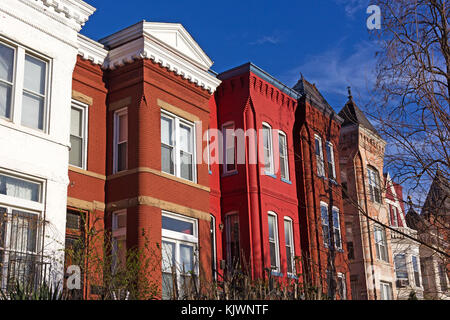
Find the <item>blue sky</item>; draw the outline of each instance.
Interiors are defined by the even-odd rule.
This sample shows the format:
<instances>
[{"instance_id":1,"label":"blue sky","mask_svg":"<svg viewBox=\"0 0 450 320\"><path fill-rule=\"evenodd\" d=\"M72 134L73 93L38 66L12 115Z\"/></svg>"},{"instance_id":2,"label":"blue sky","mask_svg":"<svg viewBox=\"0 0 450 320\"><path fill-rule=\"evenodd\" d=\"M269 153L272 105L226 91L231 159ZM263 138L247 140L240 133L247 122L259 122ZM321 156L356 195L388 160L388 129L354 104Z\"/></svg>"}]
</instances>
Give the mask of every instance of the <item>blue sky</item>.
<instances>
[{"instance_id":1,"label":"blue sky","mask_svg":"<svg viewBox=\"0 0 450 320\"><path fill-rule=\"evenodd\" d=\"M95 40L99 39L142 20L160 22L175 22L183 24L211 59L215 62L212 69L219 73L250 61L280 80L289 86L293 86L300 76L300 72L310 81L315 83L330 104L339 112L347 99L347 86L352 86L353 94L361 105L365 104L368 90L373 83L374 55L376 48L371 40L366 25L368 0L300 0L294 1L276 0L206 1L130 0L119 5L109 0L85 0L98 9L84 27L82 33Z\"/></svg>"}]
</instances>

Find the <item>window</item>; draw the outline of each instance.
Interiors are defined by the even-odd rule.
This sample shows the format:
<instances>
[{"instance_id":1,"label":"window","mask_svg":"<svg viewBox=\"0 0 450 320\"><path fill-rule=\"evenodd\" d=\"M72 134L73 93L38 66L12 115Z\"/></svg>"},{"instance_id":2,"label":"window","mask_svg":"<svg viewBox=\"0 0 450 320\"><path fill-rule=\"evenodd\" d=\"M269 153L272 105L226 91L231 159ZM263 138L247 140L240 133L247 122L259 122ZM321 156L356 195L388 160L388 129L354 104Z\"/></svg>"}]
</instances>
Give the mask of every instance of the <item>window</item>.
<instances>
[{"instance_id":1,"label":"window","mask_svg":"<svg viewBox=\"0 0 450 320\"><path fill-rule=\"evenodd\" d=\"M338 273L338 292L341 299L342 300L347 300L347 291L346 278L344 274L340 273Z\"/></svg>"},{"instance_id":2,"label":"window","mask_svg":"<svg viewBox=\"0 0 450 320\"><path fill-rule=\"evenodd\" d=\"M239 221L239 217L237 213L233 213L226 216L226 239L227 259L228 269L232 270L239 265L240 261L240 234Z\"/></svg>"},{"instance_id":3,"label":"window","mask_svg":"<svg viewBox=\"0 0 450 320\"><path fill-rule=\"evenodd\" d=\"M126 267L127 237L127 214L126 210L121 210L113 213L112 218L112 259L113 257L112 266L113 272L117 272L117 271Z\"/></svg>"},{"instance_id":4,"label":"window","mask_svg":"<svg viewBox=\"0 0 450 320\"><path fill-rule=\"evenodd\" d=\"M178 290L180 299L184 299L184 290L189 289L192 284L191 282L192 274L198 274L197 253L198 241L197 224L197 220L165 212L162 217L162 270L163 274L162 283L162 299L167 300L174 298L174 283L177 283Z\"/></svg>"},{"instance_id":5,"label":"window","mask_svg":"<svg viewBox=\"0 0 450 320\"><path fill-rule=\"evenodd\" d=\"M127 170L128 166L128 116L127 109L121 109L123 110L116 111L114 115L114 129L115 127L114 136L114 173L115 173Z\"/></svg>"},{"instance_id":6,"label":"window","mask_svg":"<svg viewBox=\"0 0 450 320\"><path fill-rule=\"evenodd\" d=\"M342 249L341 232L340 223L339 212L338 208L334 207L332 211L333 218L332 225L330 225L329 218L328 205L325 203L321 203L321 209L322 229L325 247L331 248L331 244L330 231L333 232L335 248L338 249Z\"/></svg>"},{"instance_id":7,"label":"window","mask_svg":"<svg viewBox=\"0 0 450 320\"><path fill-rule=\"evenodd\" d=\"M419 268L418 258L416 256L412 256L412 260L413 268L415 283L416 287L421 287L420 273Z\"/></svg>"},{"instance_id":8,"label":"window","mask_svg":"<svg viewBox=\"0 0 450 320\"><path fill-rule=\"evenodd\" d=\"M324 177L325 175L324 164L324 160L322 144L322 140L319 136L315 135L315 152L317 164L317 173L319 177Z\"/></svg>"},{"instance_id":9,"label":"window","mask_svg":"<svg viewBox=\"0 0 450 320\"><path fill-rule=\"evenodd\" d=\"M69 162L71 165L85 169L87 168L87 143L88 129L87 131L88 118L87 105L82 104L77 102L73 102L71 110L71 120L70 135L71 149L69 155Z\"/></svg>"},{"instance_id":10,"label":"window","mask_svg":"<svg viewBox=\"0 0 450 320\"><path fill-rule=\"evenodd\" d=\"M369 190L372 202L382 203L382 196L380 180L380 176L378 172L375 168L371 167L368 168Z\"/></svg>"},{"instance_id":11,"label":"window","mask_svg":"<svg viewBox=\"0 0 450 320\"><path fill-rule=\"evenodd\" d=\"M321 213L322 227L322 231L324 243L326 247L331 247L330 244L331 243L330 236L329 217L328 209L328 205L323 203L321 203Z\"/></svg>"},{"instance_id":12,"label":"window","mask_svg":"<svg viewBox=\"0 0 450 320\"><path fill-rule=\"evenodd\" d=\"M448 289L447 274L447 270L445 266L446 265L440 264L438 267L441 291L442 292L446 292Z\"/></svg>"},{"instance_id":13,"label":"window","mask_svg":"<svg viewBox=\"0 0 450 320\"><path fill-rule=\"evenodd\" d=\"M381 300L393 300L393 293L392 284L387 282L380 282L380 286Z\"/></svg>"},{"instance_id":14,"label":"window","mask_svg":"<svg viewBox=\"0 0 450 320\"><path fill-rule=\"evenodd\" d=\"M32 285L41 280L44 272L41 253L42 249L41 243L43 222L41 218L44 207L42 200L42 182L36 182L4 174L0 174L0 289L6 289L9 285L13 285L18 281L22 284Z\"/></svg>"},{"instance_id":15,"label":"window","mask_svg":"<svg viewBox=\"0 0 450 320\"><path fill-rule=\"evenodd\" d=\"M216 241L216 221L215 217L211 214L210 229L210 233L211 253L211 259L212 273L213 279L217 280L217 262Z\"/></svg>"},{"instance_id":16,"label":"window","mask_svg":"<svg viewBox=\"0 0 450 320\"><path fill-rule=\"evenodd\" d=\"M354 244L353 242L347 242L348 258L349 260L353 260L355 259Z\"/></svg>"},{"instance_id":17,"label":"window","mask_svg":"<svg viewBox=\"0 0 450 320\"><path fill-rule=\"evenodd\" d=\"M398 211L397 207L390 205L391 213L391 226L396 227L398 227Z\"/></svg>"},{"instance_id":18,"label":"window","mask_svg":"<svg viewBox=\"0 0 450 320\"><path fill-rule=\"evenodd\" d=\"M15 50L12 48L4 45L0 43L0 117L7 118L7 119L11 118L12 97L13 93L14 73L14 62Z\"/></svg>"},{"instance_id":19,"label":"window","mask_svg":"<svg viewBox=\"0 0 450 320\"><path fill-rule=\"evenodd\" d=\"M328 170L328 178L334 180L336 179L336 175L335 160L334 155L333 144L329 142L327 142L326 147L327 156Z\"/></svg>"},{"instance_id":20,"label":"window","mask_svg":"<svg viewBox=\"0 0 450 320\"><path fill-rule=\"evenodd\" d=\"M236 156L236 138L234 134L234 130L235 128L233 123L224 125L222 129L224 134L224 152L225 156L223 168L224 174L233 173L237 171Z\"/></svg>"},{"instance_id":21,"label":"window","mask_svg":"<svg viewBox=\"0 0 450 320\"><path fill-rule=\"evenodd\" d=\"M271 270L276 272L280 272L280 263L279 246L278 229L277 216L274 212L269 212L268 215L269 242Z\"/></svg>"},{"instance_id":22,"label":"window","mask_svg":"<svg viewBox=\"0 0 450 320\"><path fill-rule=\"evenodd\" d=\"M44 122L46 94L47 63L27 54L25 56L25 63L22 104L22 118L21 122L24 126L40 130L44 130Z\"/></svg>"},{"instance_id":23,"label":"window","mask_svg":"<svg viewBox=\"0 0 450 320\"><path fill-rule=\"evenodd\" d=\"M16 123L20 123L24 126L38 130L45 131L46 122L45 124L47 98L48 76L48 62L39 58L21 46L10 46L0 42L0 117L9 119Z\"/></svg>"},{"instance_id":24,"label":"window","mask_svg":"<svg viewBox=\"0 0 450 320\"><path fill-rule=\"evenodd\" d=\"M263 143L264 159L265 173L269 175L274 175L274 167L273 154L272 133L272 128L267 124L263 123L263 127L262 131L263 137Z\"/></svg>"},{"instance_id":25,"label":"window","mask_svg":"<svg viewBox=\"0 0 450 320\"><path fill-rule=\"evenodd\" d=\"M406 256L403 254L399 254L394 257L396 275L397 279L401 280L402 279L408 279L408 274L406 260Z\"/></svg>"},{"instance_id":26,"label":"window","mask_svg":"<svg viewBox=\"0 0 450 320\"><path fill-rule=\"evenodd\" d=\"M289 162L287 144L287 139L285 133L281 132L279 132L279 145L280 161L280 165L281 179L286 180L284 181L289 181L290 178L289 173Z\"/></svg>"},{"instance_id":27,"label":"window","mask_svg":"<svg viewBox=\"0 0 450 320\"><path fill-rule=\"evenodd\" d=\"M208 171L211 175L212 174L211 163L211 150L210 145L211 141L210 134L210 130L208 127L207 136L207 150L208 156L207 154L208 167Z\"/></svg>"},{"instance_id":28,"label":"window","mask_svg":"<svg viewBox=\"0 0 450 320\"><path fill-rule=\"evenodd\" d=\"M183 119L177 117L162 110L161 115L161 170L166 173L191 181L195 181L195 168L194 125Z\"/></svg>"},{"instance_id":29,"label":"window","mask_svg":"<svg viewBox=\"0 0 450 320\"><path fill-rule=\"evenodd\" d=\"M291 219L289 218L285 218L284 223L285 239L286 253L287 269L287 273L290 275L294 275L296 271L295 270L295 252L294 248L293 229L293 223Z\"/></svg>"},{"instance_id":30,"label":"window","mask_svg":"<svg viewBox=\"0 0 450 320\"><path fill-rule=\"evenodd\" d=\"M378 226L374 228L375 246L376 244L377 259L387 262L389 262L387 244L386 237L386 233L384 229Z\"/></svg>"},{"instance_id":31,"label":"window","mask_svg":"<svg viewBox=\"0 0 450 320\"><path fill-rule=\"evenodd\" d=\"M333 225L334 237L335 245L337 249L342 249L341 232L340 223L339 212L338 208L334 207L333 208Z\"/></svg>"}]
</instances>

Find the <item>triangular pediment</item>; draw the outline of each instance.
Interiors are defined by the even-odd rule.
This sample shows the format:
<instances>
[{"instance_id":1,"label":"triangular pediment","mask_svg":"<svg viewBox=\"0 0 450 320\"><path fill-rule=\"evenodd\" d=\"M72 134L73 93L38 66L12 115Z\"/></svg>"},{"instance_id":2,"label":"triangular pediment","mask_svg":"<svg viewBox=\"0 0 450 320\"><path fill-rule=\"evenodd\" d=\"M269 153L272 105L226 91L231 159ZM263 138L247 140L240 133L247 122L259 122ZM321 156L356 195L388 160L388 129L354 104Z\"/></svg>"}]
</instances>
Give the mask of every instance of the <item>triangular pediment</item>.
<instances>
[{"instance_id":1,"label":"triangular pediment","mask_svg":"<svg viewBox=\"0 0 450 320\"><path fill-rule=\"evenodd\" d=\"M192 37L181 24L172 23L144 22L144 33L158 40L173 49L179 54L192 60L207 70L212 66L212 62L209 58Z\"/></svg>"}]
</instances>

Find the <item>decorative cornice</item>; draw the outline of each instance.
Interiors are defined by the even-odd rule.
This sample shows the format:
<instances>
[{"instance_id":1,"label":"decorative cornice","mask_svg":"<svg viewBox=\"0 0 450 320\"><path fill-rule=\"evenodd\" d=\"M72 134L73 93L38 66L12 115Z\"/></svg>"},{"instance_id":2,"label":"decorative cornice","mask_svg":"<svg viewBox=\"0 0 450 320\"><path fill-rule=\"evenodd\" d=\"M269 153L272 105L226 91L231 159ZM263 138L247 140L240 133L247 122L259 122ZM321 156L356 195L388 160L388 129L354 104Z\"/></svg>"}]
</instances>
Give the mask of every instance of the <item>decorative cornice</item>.
<instances>
[{"instance_id":1,"label":"decorative cornice","mask_svg":"<svg viewBox=\"0 0 450 320\"><path fill-rule=\"evenodd\" d=\"M85 2L81 0L19 0L21 2L38 10L57 21L64 24L69 25L73 29L79 32L89 18L95 11L96 9Z\"/></svg>"},{"instance_id":2,"label":"decorative cornice","mask_svg":"<svg viewBox=\"0 0 450 320\"><path fill-rule=\"evenodd\" d=\"M106 57L108 56L108 52L103 45L83 35L78 34L78 53L84 60L88 60L95 64L103 66L105 62Z\"/></svg>"},{"instance_id":3,"label":"decorative cornice","mask_svg":"<svg viewBox=\"0 0 450 320\"><path fill-rule=\"evenodd\" d=\"M222 82L209 72L212 62L201 49L181 24L163 23L152 23L143 21L99 41L110 51L103 64L103 68L112 70L141 59L149 59L163 67L204 89L212 93Z\"/></svg>"}]
</instances>

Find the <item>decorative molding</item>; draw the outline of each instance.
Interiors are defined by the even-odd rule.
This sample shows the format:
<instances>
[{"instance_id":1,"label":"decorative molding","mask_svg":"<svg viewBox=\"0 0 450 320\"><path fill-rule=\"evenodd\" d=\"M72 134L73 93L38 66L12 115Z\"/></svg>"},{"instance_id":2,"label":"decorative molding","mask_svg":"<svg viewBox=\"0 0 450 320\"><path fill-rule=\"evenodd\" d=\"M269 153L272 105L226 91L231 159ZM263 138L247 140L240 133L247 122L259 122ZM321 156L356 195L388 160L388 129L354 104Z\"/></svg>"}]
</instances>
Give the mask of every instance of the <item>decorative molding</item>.
<instances>
[{"instance_id":1,"label":"decorative molding","mask_svg":"<svg viewBox=\"0 0 450 320\"><path fill-rule=\"evenodd\" d=\"M101 211L105 211L106 207L105 203L97 201L91 201L93 202L78 199L76 198L68 197L67 200L67 206L68 206L85 210L92 211L90 212L97 210Z\"/></svg>"},{"instance_id":2,"label":"decorative molding","mask_svg":"<svg viewBox=\"0 0 450 320\"><path fill-rule=\"evenodd\" d=\"M83 35L78 34L78 55L80 55L82 59L91 61L93 63L102 66L104 65L108 52L103 45Z\"/></svg>"},{"instance_id":3,"label":"decorative molding","mask_svg":"<svg viewBox=\"0 0 450 320\"><path fill-rule=\"evenodd\" d=\"M79 32L89 18L95 11L96 9L85 2L80 0L34 0L36 1L28 0L20 0L21 2L38 10L57 21L64 24L70 23L70 27Z\"/></svg>"},{"instance_id":4,"label":"decorative molding","mask_svg":"<svg viewBox=\"0 0 450 320\"><path fill-rule=\"evenodd\" d=\"M184 215L189 217L207 221L209 222L211 218L209 213L199 210L194 209L173 203L166 201L147 196L140 196L136 197L115 202L108 203L106 206L106 212L112 212L138 206L149 206L159 208L162 210Z\"/></svg>"},{"instance_id":5,"label":"decorative molding","mask_svg":"<svg viewBox=\"0 0 450 320\"><path fill-rule=\"evenodd\" d=\"M172 180L189 186L199 189L203 191L210 192L210 188L181 178L150 168L144 167L141 167L137 168L121 172L107 177L107 181L109 181L117 179L126 176L138 173L149 173L154 175Z\"/></svg>"},{"instance_id":6,"label":"decorative molding","mask_svg":"<svg viewBox=\"0 0 450 320\"><path fill-rule=\"evenodd\" d=\"M143 21L99 41L109 49L109 53L102 68L112 70L141 59L149 59L163 67L204 89L212 93L222 82L209 72L212 62L181 24L148 22Z\"/></svg>"},{"instance_id":7,"label":"decorative molding","mask_svg":"<svg viewBox=\"0 0 450 320\"><path fill-rule=\"evenodd\" d=\"M172 113L180 117L195 123L200 121L200 119L196 116L179 108L172 105L160 99L157 99L157 104L160 108L164 110Z\"/></svg>"},{"instance_id":8,"label":"decorative molding","mask_svg":"<svg viewBox=\"0 0 450 320\"><path fill-rule=\"evenodd\" d=\"M75 90L72 90L72 99L86 104L90 106L94 105L93 104L93 98L86 95L82 93Z\"/></svg>"}]
</instances>

